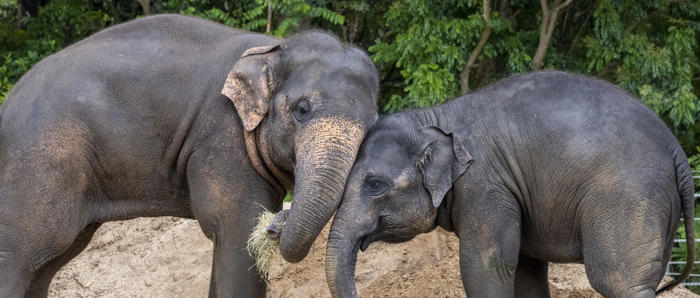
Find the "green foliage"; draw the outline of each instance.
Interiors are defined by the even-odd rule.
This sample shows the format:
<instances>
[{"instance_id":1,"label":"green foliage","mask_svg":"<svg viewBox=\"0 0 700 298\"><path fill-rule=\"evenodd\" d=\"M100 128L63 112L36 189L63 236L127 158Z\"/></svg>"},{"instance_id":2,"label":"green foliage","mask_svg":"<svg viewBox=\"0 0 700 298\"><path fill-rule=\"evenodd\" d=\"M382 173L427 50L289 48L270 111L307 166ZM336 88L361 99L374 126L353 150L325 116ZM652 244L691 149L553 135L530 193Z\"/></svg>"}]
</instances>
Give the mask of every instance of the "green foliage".
<instances>
[{"instance_id":1,"label":"green foliage","mask_svg":"<svg viewBox=\"0 0 700 298\"><path fill-rule=\"evenodd\" d=\"M179 11L182 14L191 15L200 17L226 25L231 27L245 29L243 30L255 31L266 26L266 19L261 18L266 8L264 5L260 5L250 10L243 12L240 10L235 10L230 13L224 11L218 8L212 8L199 12L193 7L188 7L187 9Z\"/></svg>"},{"instance_id":2,"label":"green foliage","mask_svg":"<svg viewBox=\"0 0 700 298\"><path fill-rule=\"evenodd\" d=\"M0 19L4 19L9 18L16 16L17 5L17 1L9 0L0 0Z\"/></svg>"},{"instance_id":3,"label":"green foliage","mask_svg":"<svg viewBox=\"0 0 700 298\"><path fill-rule=\"evenodd\" d=\"M403 92L394 93L385 101L384 110L393 111L408 107L422 107L436 104L457 96L459 89L459 73L472 49L476 45L485 26L481 6L474 2L456 1L417 1L405 0L394 2L385 14L386 26L389 30L385 36L369 48L375 62L383 72L392 71L397 68L403 80ZM523 47L515 39L498 42L490 42L484 47L483 54L485 59L493 58L507 49L516 50ZM494 35L512 32L510 24L496 13L492 13L491 20ZM523 61L529 61L530 57L513 52L511 65L518 69Z\"/></svg>"},{"instance_id":4,"label":"green foliage","mask_svg":"<svg viewBox=\"0 0 700 298\"><path fill-rule=\"evenodd\" d=\"M110 21L110 17L105 13L99 10L90 10L89 0L52 0L39 11L39 15L28 23L27 27L27 31L31 32L34 38L45 40L54 40L60 49L74 42L80 40L105 27Z\"/></svg>"},{"instance_id":5,"label":"green foliage","mask_svg":"<svg viewBox=\"0 0 700 298\"><path fill-rule=\"evenodd\" d=\"M0 80L0 105L2 105L5 99L8 95L13 86L12 82L11 84L8 79L3 77L1 82Z\"/></svg>"},{"instance_id":6,"label":"green foliage","mask_svg":"<svg viewBox=\"0 0 700 298\"><path fill-rule=\"evenodd\" d=\"M110 20L109 16L98 10L91 10L88 0L53 0L40 9L38 16L27 21L26 30L16 27L14 15L4 14L4 18L0 19L0 104L2 103L16 81L36 63L45 57L76 41L86 37L95 32L105 27Z\"/></svg>"},{"instance_id":7,"label":"green foliage","mask_svg":"<svg viewBox=\"0 0 700 298\"><path fill-rule=\"evenodd\" d=\"M14 24L0 23L0 51L9 51L21 48L32 37L24 30L17 29Z\"/></svg>"},{"instance_id":8,"label":"green foliage","mask_svg":"<svg viewBox=\"0 0 700 298\"><path fill-rule=\"evenodd\" d=\"M651 7L646 7L642 4L625 13L625 9L631 7L627 3L604 0L599 5L594 15L595 23L593 33L585 38L584 43L588 50L587 55L590 61L586 71L598 74L640 97L642 101L670 123L677 133L690 130L696 123L695 119L700 112L700 103L692 82L694 71L691 65L698 64L696 35L698 25L692 21L661 14L667 12L672 3L653 3ZM623 30L623 21L628 18L627 30Z\"/></svg>"},{"instance_id":9,"label":"green foliage","mask_svg":"<svg viewBox=\"0 0 700 298\"><path fill-rule=\"evenodd\" d=\"M23 41L27 45L25 49L21 47L12 50L8 50L16 47L8 44L2 53L0 60L0 105L9 93L15 82L35 64L45 57L60 49L54 40L38 39L40 40L29 40Z\"/></svg>"},{"instance_id":10,"label":"green foliage","mask_svg":"<svg viewBox=\"0 0 700 298\"><path fill-rule=\"evenodd\" d=\"M694 175L700 175L700 146L698 146L697 148L696 146L697 153L689 158L689 162L693 171ZM695 183L696 191L700 193L700 179L696 179Z\"/></svg>"},{"instance_id":11,"label":"green foliage","mask_svg":"<svg viewBox=\"0 0 700 298\"><path fill-rule=\"evenodd\" d=\"M302 0L255 0L251 5L243 6L233 9L229 12L216 7L200 10L194 6L189 6L184 9L178 10L181 14L194 15L227 25L231 27L252 31L265 32L268 23L267 14L268 6L272 7L272 26L270 34L280 37L284 37L298 30L304 21L322 20L334 25L342 25L344 22L344 16L340 14L321 6L313 6ZM183 6L179 0L170 0L169 4L169 8L175 8Z\"/></svg>"},{"instance_id":12,"label":"green foliage","mask_svg":"<svg viewBox=\"0 0 700 298\"><path fill-rule=\"evenodd\" d=\"M56 46L54 40L42 40L31 49L24 52L10 52L1 57L2 64L0 66L0 103L2 103L15 82L36 63L56 50Z\"/></svg>"}]
</instances>

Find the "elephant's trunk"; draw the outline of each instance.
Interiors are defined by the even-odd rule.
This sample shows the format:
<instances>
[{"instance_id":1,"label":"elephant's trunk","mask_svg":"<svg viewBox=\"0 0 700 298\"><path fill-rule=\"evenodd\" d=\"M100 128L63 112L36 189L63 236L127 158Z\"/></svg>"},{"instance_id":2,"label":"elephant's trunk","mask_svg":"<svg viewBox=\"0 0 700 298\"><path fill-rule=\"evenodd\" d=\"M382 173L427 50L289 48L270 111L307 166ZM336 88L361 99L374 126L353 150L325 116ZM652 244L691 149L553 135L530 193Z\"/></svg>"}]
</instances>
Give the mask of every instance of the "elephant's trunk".
<instances>
[{"instance_id":1,"label":"elephant's trunk","mask_svg":"<svg viewBox=\"0 0 700 298\"><path fill-rule=\"evenodd\" d=\"M378 222L377 207L367 202L358 201L359 185L348 185L345 191L344 197L332 224L327 244L325 269L327 282L334 297L358 297L355 285L354 278L358 249L365 250L374 239L373 234L377 227ZM355 177L351 177L351 181L356 181Z\"/></svg>"},{"instance_id":2,"label":"elephant's trunk","mask_svg":"<svg viewBox=\"0 0 700 298\"><path fill-rule=\"evenodd\" d=\"M303 259L308 253L310 246L333 214L339 205L348 174L353 164L366 130L365 126L357 121L348 118L336 116L326 116L306 124L295 140L296 148L295 191L291 209L283 232L280 241L280 252L285 259L290 262L297 262Z\"/></svg>"},{"instance_id":3,"label":"elephant's trunk","mask_svg":"<svg viewBox=\"0 0 700 298\"><path fill-rule=\"evenodd\" d=\"M329 288L333 297L359 297L356 290L354 278L357 256L360 245L360 239L347 230L343 231L334 222L328 241L327 245L325 265L326 277Z\"/></svg>"}]
</instances>

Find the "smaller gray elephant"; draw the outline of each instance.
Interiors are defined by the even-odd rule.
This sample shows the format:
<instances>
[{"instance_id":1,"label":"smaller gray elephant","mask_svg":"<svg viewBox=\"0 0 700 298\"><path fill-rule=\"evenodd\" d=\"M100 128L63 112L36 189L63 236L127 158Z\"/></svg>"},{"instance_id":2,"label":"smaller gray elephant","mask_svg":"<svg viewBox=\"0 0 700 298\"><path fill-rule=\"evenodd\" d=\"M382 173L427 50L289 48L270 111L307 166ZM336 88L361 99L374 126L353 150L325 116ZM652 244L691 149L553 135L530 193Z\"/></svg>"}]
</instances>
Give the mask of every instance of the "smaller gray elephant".
<instances>
[{"instance_id":1,"label":"smaller gray elephant","mask_svg":"<svg viewBox=\"0 0 700 298\"><path fill-rule=\"evenodd\" d=\"M633 97L608 83L573 74L552 71L527 74L506 79L479 91L436 107L393 114L382 118L369 132L347 181L344 196L332 225L327 248L326 273L331 292L336 297L357 297L353 278L358 249L365 250L372 241L403 242L439 226L456 234L460 241L459 259L463 284L468 297L549 297L547 276L548 262L584 262L588 278L595 290L606 297L651 297L678 284L687 277L692 267L694 246L693 215L693 178L686 156L670 131L656 115ZM687 267L679 278L655 292L665 272L682 210L684 216L688 249Z\"/></svg>"}]
</instances>

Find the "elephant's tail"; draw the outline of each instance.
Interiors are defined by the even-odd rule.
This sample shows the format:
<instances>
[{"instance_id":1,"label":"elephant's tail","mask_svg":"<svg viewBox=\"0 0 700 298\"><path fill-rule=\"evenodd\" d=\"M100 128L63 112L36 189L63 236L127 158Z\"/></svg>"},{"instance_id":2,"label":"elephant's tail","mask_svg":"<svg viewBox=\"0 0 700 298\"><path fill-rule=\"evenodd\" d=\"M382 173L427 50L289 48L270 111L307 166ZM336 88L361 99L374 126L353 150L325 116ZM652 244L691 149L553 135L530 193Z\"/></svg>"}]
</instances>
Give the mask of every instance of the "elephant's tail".
<instances>
[{"instance_id":1,"label":"elephant's tail","mask_svg":"<svg viewBox=\"0 0 700 298\"><path fill-rule=\"evenodd\" d=\"M676 180L678 185L678 189L681 197L682 208L685 230L687 249L687 261L684 270L680 276L656 291L656 295L673 288L685 280L690 275L694 262L695 243L694 230L694 198L695 194L693 176L685 154L679 148L680 154L676 154Z\"/></svg>"}]
</instances>

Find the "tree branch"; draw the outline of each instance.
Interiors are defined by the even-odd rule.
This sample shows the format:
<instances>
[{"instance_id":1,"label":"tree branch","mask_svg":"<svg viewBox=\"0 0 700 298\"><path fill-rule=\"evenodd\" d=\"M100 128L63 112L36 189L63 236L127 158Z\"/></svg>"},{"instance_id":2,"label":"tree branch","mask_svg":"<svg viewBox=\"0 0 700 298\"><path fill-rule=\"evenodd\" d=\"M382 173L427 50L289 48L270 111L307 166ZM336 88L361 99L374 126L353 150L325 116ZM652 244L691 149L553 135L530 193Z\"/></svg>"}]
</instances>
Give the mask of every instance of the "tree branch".
<instances>
[{"instance_id":1,"label":"tree branch","mask_svg":"<svg viewBox=\"0 0 700 298\"><path fill-rule=\"evenodd\" d=\"M266 33L268 33L271 31L272 13L272 1L270 0L268 1L267 14L267 20Z\"/></svg>"},{"instance_id":2,"label":"tree branch","mask_svg":"<svg viewBox=\"0 0 700 298\"><path fill-rule=\"evenodd\" d=\"M24 8L22 4L22 1L17 1L17 6L16 25L17 29L21 29L22 27L22 20L24 16Z\"/></svg>"},{"instance_id":3,"label":"tree branch","mask_svg":"<svg viewBox=\"0 0 700 298\"><path fill-rule=\"evenodd\" d=\"M697 70L700 71L700 64L693 62L687 62L692 66Z\"/></svg>"},{"instance_id":4,"label":"tree branch","mask_svg":"<svg viewBox=\"0 0 700 298\"><path fill-rule=\"evenodd\" d=\"M563 9L565 8L573 2L573 0L568 0L566 1L557 7L556 8L557 12L558 12Z\"/></svg>"},{"instance_id":5,"label":"tree branch","mask_svg":"<svg viewBox=\"0 0 700 298\"><path fill-rule=\"evenodd\" d=\"M485 24L484 30L481 35L480 39L476 46L472 51L465 66L460 74L460 78L461 94L464 95L469 93L469 80L470 72L471 68L473 68L476 61L482 50L489 38L492 31L492 28L490 22L490 13L491 9L490 4L490 0L484 0L483 5L483 17Z\"/></svg>"},{"instance_id":6,"label":"tree branch","mask_svg":"<svg viewBox=\"0 0 700 298\"><path fill-rule=\"evenodd\" d=\"M150 15L150 0L137 0L137 2L141 5L144 15L146 16Z\"/></svg>"},{"instance_id":7,"label":"tree branch","mask_svg":"<svg viewBox=\"0 0 700 298\"><path fill-rule=\"evenodd\" d=\"M584 21L581 25L567 52L567 56L569 54L574 47L578 40L583 30L588 22L588 21L593 14L595 10L596 9L590 9L590 10Z\"/></svg>"},{"instance_id":8,"label":"tree branch","mask_svg":"<svg viewBox=\"0 0 700 298\"><path fill-rule=\"evenodd\" d=\"M359 14L356 14L353 20L350 24L349 34L348 41L349 43L353 43L356 37L358 31L359 23Z\"/></svg>"},{"instance_id":9,"label":"tree branch","mask_svg":"<svg viewBox=\"0 0 700 298\"><path fill-rule=\"evenodd\" d=\"M598 78L603 78L608 74L616 72L616 67L613 65L609 63L610 64L606 64L595 76Z\"/></svg>"},{"instance_id":10,"label":"tree branch","mask_svg":"<svg viewBox=\"0 0 700 298\"><path fill-rule=\"evenodd\" d=\"M560 11L572 3L573 0L568 0L560 4L560 0L555 0L554 4L552 9L548 9L547 0L541 0L542 18L542 22L540 32L539 43L532 62L533 66L533 69L538 70L543 66L543 61L550 43L553 31L556 26L557 17Z\"/></svg>"}]
</instances>

